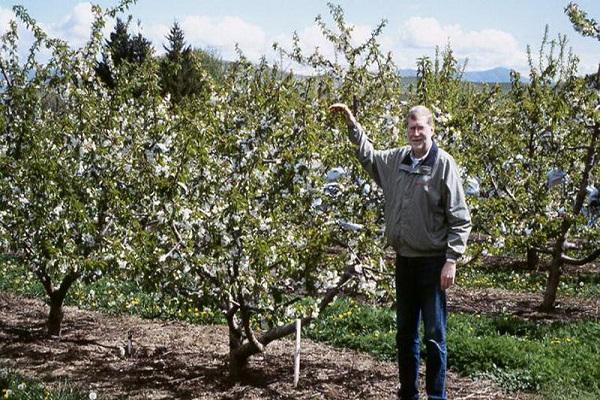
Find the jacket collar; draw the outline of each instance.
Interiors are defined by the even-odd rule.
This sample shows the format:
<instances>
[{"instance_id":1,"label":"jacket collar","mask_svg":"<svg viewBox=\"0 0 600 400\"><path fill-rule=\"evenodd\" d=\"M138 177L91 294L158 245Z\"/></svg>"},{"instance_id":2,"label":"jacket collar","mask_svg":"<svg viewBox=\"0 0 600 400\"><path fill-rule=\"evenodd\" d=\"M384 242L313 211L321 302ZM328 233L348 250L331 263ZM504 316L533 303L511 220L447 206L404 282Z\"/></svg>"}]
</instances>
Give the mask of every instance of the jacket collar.
<instances>
[{"instance_id":1,"label":"jacket collar","mask_svg":"<svg viewBox=\"0 0 600 400\"><path fill-rule=\"evenodd\" d=\"M432 168L434 165L437 158L438 152L438 148L435 142L432 139L432 144L428 154L426 158L418 166L426 166ZM411 150L409 149L406 154L403 160L402 159L402 164L411 165L411 158L410 156Z\"/></svg>"}]
</instances>

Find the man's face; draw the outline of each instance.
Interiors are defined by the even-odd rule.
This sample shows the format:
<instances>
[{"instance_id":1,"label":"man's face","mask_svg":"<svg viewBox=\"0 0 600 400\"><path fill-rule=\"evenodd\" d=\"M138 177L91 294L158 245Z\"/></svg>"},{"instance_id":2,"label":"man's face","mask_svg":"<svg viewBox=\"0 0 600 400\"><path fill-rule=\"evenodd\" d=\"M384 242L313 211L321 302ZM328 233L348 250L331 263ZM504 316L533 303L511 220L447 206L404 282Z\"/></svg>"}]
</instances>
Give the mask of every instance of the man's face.
<instances>
[{"instance_id":1,"label":"man's face","mask_svg":"<svg viewBox=\"0 0 600 400\"><path fill-rule=\"evenodd\" d=\"M418 157L421 157L426 154L432 143L433 129L427 122L427 118L420 115L417 119L409 118L408 123L408 140L414 155Z\"/></svg>"}]
</instances>

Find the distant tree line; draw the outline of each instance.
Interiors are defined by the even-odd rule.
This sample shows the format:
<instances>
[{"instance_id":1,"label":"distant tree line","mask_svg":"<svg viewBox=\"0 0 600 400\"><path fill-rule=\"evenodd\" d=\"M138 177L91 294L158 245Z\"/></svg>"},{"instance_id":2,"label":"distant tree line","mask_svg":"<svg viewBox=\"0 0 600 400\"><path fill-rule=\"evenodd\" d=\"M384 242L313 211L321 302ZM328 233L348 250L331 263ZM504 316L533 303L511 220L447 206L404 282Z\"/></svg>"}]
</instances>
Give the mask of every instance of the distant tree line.
<instances>
[{"instance_id":1,"label":"distant tree line","mask_svg":"<svg viewBox=\"0 0 600 400\"><path fill-rule=\"evenodd\" d=\"M202 93L206 75L208 75L216 82L222 81L225 72L226 64L214 49L202 49L194 48L186 43L184 32L175 20L166 38L166 43L163 47L166 53L159 57L160 68L159 72L161 87L164 95L169 95L174 104L178 104L184 98ZM96 67L96 72L107 86L114 89L117 84L116 79L116 70L124 63L128 63L133 66L142 64L147 59L154 56L155 51L151 42L140 33L132 34L129 28L131 17L126 22L119 18L106 43L107 52L102 54L102 59Z\"/></svg>"}]
</instances>

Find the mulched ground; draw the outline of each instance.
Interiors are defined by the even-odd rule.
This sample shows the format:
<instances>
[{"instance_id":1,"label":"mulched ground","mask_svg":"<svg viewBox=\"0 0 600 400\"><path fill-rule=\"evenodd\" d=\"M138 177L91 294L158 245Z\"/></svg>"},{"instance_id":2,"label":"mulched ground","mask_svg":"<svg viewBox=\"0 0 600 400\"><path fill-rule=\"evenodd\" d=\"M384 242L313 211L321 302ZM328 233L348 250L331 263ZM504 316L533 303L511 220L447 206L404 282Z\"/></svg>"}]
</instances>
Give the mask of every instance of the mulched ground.
<instances>
[{"instance_id":1,"label":"mulched ground","mask_svg":"<svg viewBox=\"0 0 600 400\"><path fill-rule=\"evenodd\" d=\"M159 399L388 399L394 398L397 375L395 364L388 362L382 362L362 353L338 349L303 339L300 386L293 388L292 363L293 341L283 340L271 344L262 357L253 357L249 375L242 384L234 384L227 379L227 329L222 326L197 326L179 322L148 320L126 316L116 317L66 306L62 339L47 339L44 334L47 307L40 301L0 293L0 367L7 367L50 384L67 381L85 390L93 390L102 398ZM448 380L449 399L533 399L531 395L517 393L505 394L491 382L464 378L449 371ZM126 343L129 330L133 333L134 354L130 357L121 357L121 349Z\"/></svg>"}]
</instances>

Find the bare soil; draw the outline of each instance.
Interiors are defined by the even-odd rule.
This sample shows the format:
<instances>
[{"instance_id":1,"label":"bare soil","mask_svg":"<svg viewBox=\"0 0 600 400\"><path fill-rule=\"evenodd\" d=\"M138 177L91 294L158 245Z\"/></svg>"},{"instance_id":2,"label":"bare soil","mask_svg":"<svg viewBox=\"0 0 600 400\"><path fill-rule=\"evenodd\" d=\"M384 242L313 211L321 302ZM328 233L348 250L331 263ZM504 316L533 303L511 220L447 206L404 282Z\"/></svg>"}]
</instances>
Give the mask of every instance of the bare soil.
<instances>
[{"instance_id":1,"label":"bare soil","mask_svg":"<svg viewBox=\"0 0 600 400\"><path fill-rule=\"evenodd\" d=\"M47 306L41 301L0 293L0 367L10 368L51 385L66 381L76 385L85 391L94 391L102 398L163 399L393 399L397 382L397 371L394 363L379 361L368 355L350 350L342 350L308 340L303 340L300 383L297 388L293 388L292 363L293 341L283 340L270 344L263 356L252 358L248 375L241 384L234 384L227 377L228 336L225 326L198 326L180 322L149 320L128 316L113 316L66 306L61 340L49 338L44 334ZM450 399L534 399L531 395L520 393L505 394L491 382L460 377L451 370L448 375L448 390ZM133 338L133 354L129 356L122 355L130 331ZM461 298L466 295L457 289L453 295ZM471 305L465 299L463 309L468 310Z\"/></svg>"}]
</instances>

